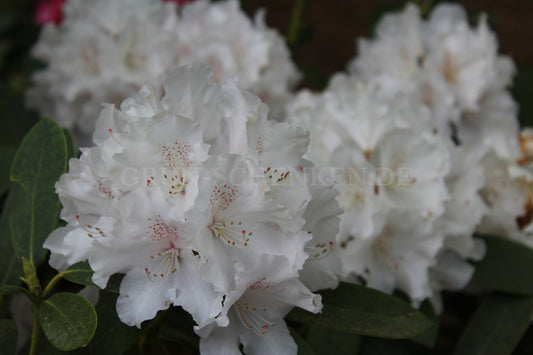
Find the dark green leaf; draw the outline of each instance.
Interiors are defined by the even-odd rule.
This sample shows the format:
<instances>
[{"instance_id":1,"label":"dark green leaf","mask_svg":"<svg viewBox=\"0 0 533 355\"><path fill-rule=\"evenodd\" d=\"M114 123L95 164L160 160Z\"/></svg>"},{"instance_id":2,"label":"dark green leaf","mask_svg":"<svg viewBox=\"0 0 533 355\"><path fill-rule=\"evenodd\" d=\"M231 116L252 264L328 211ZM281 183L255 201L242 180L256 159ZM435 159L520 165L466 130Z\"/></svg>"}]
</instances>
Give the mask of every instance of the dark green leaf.
<instances>
[{"instance_id":1,"label":"dark green leaf","mask_svg":"<svg viewBox=\"0 0 533 355\"><path fill-rule=\"evenodd\" d=\"M418 344L420 344L430 348L433 348L438 336L439 330L439 322L438 315L435 311L430 301L426 300L421 304L420 310L424 315L433 322L433 325L428 329L422 333L412 338L411 340Z\"/></svg>"},{"instance_id":2,"label":"dark green leaf","mask_svg":"<svg viewBox=\"0 0 533 355\"><path fill-rule=\"evenodd\" d=\"M123 274L115 274L110 277L105 289L107 291L115 293L120 293L120 285L125 275Z\"/></svg>"},{"instance_id":3,"label":"dark green leaf","mask_svg":"<svg viewBox=\"0 0 533 355\"><path fill-rule=\"evenodd\" d=\"M166 315L159 329L159 336L164 339L177 343L179 343L187 347L187 349L194 353L198 352L199 346L199 338L193 331L194 322L191 315L180 307L173 307L166 311Z\"/></svg>"},{"instance_id":4,"label":"dark green leaf","mask_svg":"<svg viewBox=\"0 0 533 355\"><path fill-rule=\"evenodd\" d=\"M7 192L10 184L10 179L9 179L11 164L16 152L16 148L12 147L0 147L0 196Z\"/></svg>"},{"instance_id":5,"label":"dark green leaf","mask_svg":"<svg viewBox=\"0 0 533 355\"><path fill-rule=\"evenodd\" d=\"M48 119L42 119L35 125L25 137L14 158L11 171L11 180L21 185L25 193L25 205L24 212L19 215L11 215L10 220L11 235L16 254L19 259L24 256L37 266L45 259L46 250L41 247L46 238L55 227L60 205L54 186L60 175L66 171L67 161L67 143L62 129L54 122Z\"/></svg>"},{"instance_id":6,"label":"dark green leaf","mask_svg":"<svg viewBox=\"0 0 533 355\"><path fill-rule=\"evenodd\" d=\"M359 349L362 337L358 335L341 332L315 324L310 327L307 337L307 340L312 349L318 354L322 354L351 355L356 355L359 353Z\"/></svg>"},{"instance_id":7,"label":"dark green leaf","mask_svg":"<svg viewBox=\"0 0 533 355\"><path fill-rule=\"evenodd\" d=\"M140 331L137 328L128 326L120 321L116 312L116 304L117 294L106 292L100 292L100 297L97 304L96 309L98 317L98 326L91 343L91 349L94 354L123 354L135 340Z\"/></svg>"},{"instance_id":8,"label":"dark green leaf","mask_svg":"<svg viewBox=\"0 0 533 355\"><path fill-rule=\"evenodd\" d=\"M298 349L298 355L314 355L315 353L309 344L297 334L294 330L289 328L290 333L296 344Z\"/></svg>"},{"instance_id":9,"label":"dark green leaf","mask_svg":"<svg viewBox=\"0 0 533 355\"><path fill-rule=\"evenodd\" d=\"M91 280L93 274L93 270L89 267L91 266L86 262L79 262L69 267L66 271L64 278L65 279L72 282L83 285L98 288Z\"/></svg>"},{"instance_id":10,"label":"dark green leaf","mask_svg":"<svg viewBox=\"0 0 533 355\"><path fill-rule=\"evenodd\" d=\"M6 319L2 319L0 322L0 355L12 355L16 353L17 337L17 328L15 322L12 320Z\"/></svg>"},{"instance_id":11,"label":"dark green leaf","mask_svg":"<svg viewBox=\"0 0 533 355\"><path fill-rule=\"evenodd\" d=\"M18 286L10 285L0 285L0 296L3 296L11 294L16 292L20 292L24 290L24 288Z\"/></svg>"},{"instance_id":12,"label":"dark green leaf","mask_svg":"<svg viewBox=\"0 0 533 355\"><path fill-rule=\"evenodd\" d=\"M483 236L487 249L484 259L475 264L476 269L471 281L472 285L484 287L493 290L503 291L520 295L533 295L533 279L531 276L531 270L533 270L533 249L513 241L499 237Z\"/></svg>"},{"instance_id":13,"label":"dark green leaf","mask_svg":"<svg viewBox=\"0 0 533 355\"><path fill-rule=\"evenodd\" d=\"M71 293L58 293L43 302L39 308L39 320L43 330L49 341L57 348L64 351L68 351L85 346L90 342L95 332L97 324L97 316L94 308L89 301L79 295Z\"/></svg>"},{"instance_id":14,"label":"dark green leaf","mask_svg":"<svg viewBox=\"0 0 533 355\"><path fill-rule=\"evenodd\" d=\"M341 283L337 289L322 292L322 299L324 306L321 313L315 315L296 307L287 317L290 320L298 322L313 322L340 331L356 334L387 338L409 338L418 335L431 327L434 324L421 313L397 298L369 288L345 283Z\"/></svg>"},{"instance_id":15,"label":"dark green leaf","mask_svg":"<svg viewBox=\"0 0 533 355\"><path fill-rule=\"evenodd\" d=\"M529 297L495 294L485 299L473 315L466 327L459 341L454 353L456 355L500 355L511 354L529 325L533 314L533 297Z\"/></svg>"},{"instance_id":16,"label":"dark green leaf","mask_svg":"<svg viewBox=\"0 0 533 355\"><path fill-rule=\"evenodd\" d=\"M365 338L360 353L362 355L428 355L428 349L412 342L405 340L397 340L374 338Z\"/></svg>"},{"instance_id":17,"label":"dark green leaf","mask_svg":"<svg viewBox=\"0 0 533 355\"><path fill-rule=\"evenodd\" d=\"M72 134L68 129L64 128L63 129L63 133L64 133L67 145L67 152L68 158L73 158L77 157L77 149L75 145L74 139Z\"/></svg>"},{"instance_id":18,"label":"dark green leaf","mask_svg":"<svg viewBox=\"0 0 533 355\"><path fill-rule=\"evenodd\" d=\"M19 259L17 263L12 243L9 222L10 217L14 214L20 213L24 207L24 201L25 195L24 191L19 184L14 184L9 191L8 196L2 210L2 214L0 217L0 273L1 277L0 282L2 284L16 284L20 282L19 277L23 275L22 267Z\"/></svg>"}]
</instances>

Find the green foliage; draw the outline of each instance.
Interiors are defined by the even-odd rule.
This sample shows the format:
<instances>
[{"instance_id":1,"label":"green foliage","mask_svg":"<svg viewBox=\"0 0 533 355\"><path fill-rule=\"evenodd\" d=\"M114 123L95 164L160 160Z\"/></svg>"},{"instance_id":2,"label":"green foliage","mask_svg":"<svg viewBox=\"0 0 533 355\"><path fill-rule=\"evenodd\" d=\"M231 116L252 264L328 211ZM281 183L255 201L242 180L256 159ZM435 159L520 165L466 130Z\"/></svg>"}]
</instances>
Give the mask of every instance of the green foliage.
<instances>
[{"instance_id":1,"label":"green foliage","mask_svg":"<svg viewBox=\"0 0 533 355\"><path fill-rule=\"evenodd\" d=\"M307 340L312 349L318 354L327 354L329 353L339 355L357 355L361 344L362 336L337 331L330 328L324 327L317 324L312 324L307 335Z\"/></svg>"},{"instance_id":2,"label":"green foliage","mask_svg":"<svg viewBox=\"0 0 533 355\"><path fill-rule=\"evenodd\" d=\"M46 336L51 343L60 350L67 351L86 346L92 338L95 332L97 325L97 315L95 310L91 303L81 296L71 293L58 293L43 302L39 308L39 319L42 328Z\"/></svg>"},{"instance_id":3,"label":"green foliage","mask_svg":"<svg viewBox=\"0 0 533 355\"><path fill-rule=\"evenodd\" d=\"M434 346L438 336L439 330L439 322L438 315L434 309L430 301L426 299L420 307L420 311L429 319L433 322L433 325L428 329L412 338L410 339L415 343L423 345L431 349Z\"/></svg>"},{"instance_id":4,"label":"green foliage","mask_svg":"<svg viewBox=\"0 0 533 355\"><path fill-rule=\"evenodd\" d=\"M17 261L15 256L11 238L11 234L9 226L9 221L11 216L22 212L24 205L24 191L19 184L13 184L10 190L2 210L2 214L0 218L0 284L16 284L21 281L17 278L23 274L20 259Z\"/></svg>"},{"instance_id":5,"label":"green foliage","mask_svg":"<svg viewBox=\"0 0 533 355\"><path fill-rule=\"evenodd\" d=\"M309 344L303 339L293 330L289 328L290 333L296 344L298 349L298 355L314 355L315 353Z\"/></svg>"},{"instance_id":6,"label":"green foliage","mask_svg":"<svg viewBox=\"0 0 533 355\"><path fill-rule=\"evenodd\" d=\"M533 314L533 297L526 297L497 294L487 296L469 322L461 337L453 355L498 355L511 354L529 325Z\"/></svg>"},{"instance_id":7,"label":"green foliage","mask_svg":"<svg viewBox=\"0 0 533 355\"><path fill-rule=\"evenodd\" d=\"M303 322L312 322L333 329L344 332L356 334L387 338L409 338L417 335L429 329L433 324L427 317L404 302L397 298L369 288L345 283L341 283L337 289L321 292L324 306L321 313L315 315L298 308L294 309L287 317L290 321Z\"/></svg>"},{"instance_id":8,"label":"green foliage","mask_svg":"<svg viewBox=\"0 0 533 355\"><path fill-rule=\"evenodd\" d=\"M26 257L32 264L37 265L43 262L46 255L46 250L42 248L42 244L55 227L60 205L54 186L60 175L66 171L67 161L67 143L62 129L54 122L48 119L43 119L35 125L25 137L15 156L11 170L11 180L21 186L24 191L24 208L20 214L11 215L9 222L13 244L17 258Z\"/></svg>"},{"instance_id":9,"label":"green foliage","mask_svg":"<svg viewBox=\"0 0 533 355\"><path fill-rule=\"evenodd\" d=\"M10 183L9 175L12 162L16 152L16 148L12 147L0 147L0 195L4 195L8 190Z\"/></svg>"},{"instance_id":10,"label":"green foliage","mask_svg":"<svg viewBox=\"0 0 533 355\"><path fill-rule=\"evenodd\" d=\"M99 288L91 280L93 272L88 263L89 262L79 262L69 267L65 272L63 278L69 281L79 284L92 287Z\"/></svg>"},{"instance_id":11,"label":"green foliage","mask_svg":"<svg viewBox=\"0 0 533 355\"><path fill-rule=\"evenodd\" d=\"M499 237L483 236L487 249L484 259L475 264L476 269L471 282L472 285L479 286L492 290L503 291L519 295L533 295L533 279L531 276L531 270L533 270L533 249L513 241Z\"/></svg>"},{"instance_id":12,"label":"green foliage","mask_svg":"<svg viewBox=\"0 0 533 355\"><path fill-rule=\"evenodd\" d=\"M99 354L123 354L131 345L135 340L139 333L138 329L134 327L130 327L121 322L116 313L116 300L119 295L107 292L100 292L100 297L96 306L96 310L98 318L98 326L91 342L91 347L92 353Z\"/></svg>"},{"instance_id":13,"label":"green foliage","mask_svg":"<svg viewBox=\"0 0 533 355\"><path fill-rule=\"evenodd\" d=\"M17 331L16 323L12 320L6 319L1 319L0 322L0 355L12 355L16 353L17 337L18 336Z\"/></svg>"}]
</instances>

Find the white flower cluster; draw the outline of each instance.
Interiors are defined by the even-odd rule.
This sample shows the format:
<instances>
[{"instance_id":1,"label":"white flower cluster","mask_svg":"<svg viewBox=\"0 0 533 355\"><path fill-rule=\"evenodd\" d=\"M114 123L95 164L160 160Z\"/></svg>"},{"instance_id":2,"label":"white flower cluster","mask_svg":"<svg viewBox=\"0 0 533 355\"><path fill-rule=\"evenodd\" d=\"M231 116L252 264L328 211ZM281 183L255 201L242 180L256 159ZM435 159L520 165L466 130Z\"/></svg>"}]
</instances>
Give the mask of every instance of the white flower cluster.
<instances>
[{"instance_id":1,"label":"white flower cluster","mask_svg":"<svg viewBox=\"0 0 533 355\"><path fill-rule=\"evenodd\" d=\"M173 68L195 62L201 62L209 65L214 73L214 80L219 81L234 77L238 78L240 87L251 90L270 106L276 116L281 114L281 107L299 76L291 60L283 39L275 30L266 27L261 11L253 22L241 11L237 0L211 3L206 0L200 0L179 7L179 12L174 2L166 3L161 0L93 0L68 0L64 7L64 21L59 25L49 24L44 27L39 40L33 50L34 56L44 61L47 67L33 75L34 86L27 94L28 105L38 110L41 115L51 117L65 127L73 129L78 145L89 145L91 136L102 102L118 104L127 97L136 93L144 83L149 83L159 91L163 80Z\"/></svg>"},{"instance_id":2,"label":"white flower cluster","mask_svg":"<svg viewBox=\"0 0 533 355\"><path fill-rule=\"evenodd\" d=\"M388 292L398 289L406 293L416 303L431 296L439 307L439 290L463 288L471 278L474 269L466 260L483 258L485 245L471 236L476 231L527 240L533 213L532 174L523 166L531 163L533 136L526 130L520 138L515 104L507 88L511 81L514 68L510 59L497 54L497 41L482 16L476 28L470 27L463 9L458 5L438 4L427 20L422 20L417 7L411 4L402 12L386 15L377 26L376 39L359 41L359 55L349 64L350 74L336 74L323 94L315 94L305 91L299 94L288 107L288 117L311 132L311 145L306 157L323 167L335 167L333 173L339 193L337 198L344 211L337 240L343 265L343 278Z\"/></svg>"},{"instance_id":3,"label":"white flower cluster","mask_svg":"<svg viewBox=\"0 0 533 355\"><path fill-rule=\"evenodd\" d=\"M93 148L83 148L80 159L71 159L68 173L63 175L55 187L64 208L60 215L67 225L54 231L43 245L51 251L50 264L60 271L79 261L88 260L94 272L93 280L99 287L105 287L110 276L116 273L124 273L116 311L125 324L140 326L143 321L154 317L158 311L177 304L190 313L197 324L196 330L201 337L201 350L203 354L239 353L239 342L247 353L296 354L296 348L282 317L295 305L316 313L321 309L320 297L310 291L337 286L341 266L339 257L333 251L341 210L336 202L333 184L311 185L303 176L304 170L313 166L302 158L309 143L309 133L288 123L278 123L267 119L268 108L255 96L238 88L235 82L228 80L220 84L210 81L211 72L205 65L193 65L174 70L164 83L165 94L161 99L151 87L144 86L137 95L122 102L120 109L106 105L97 121Z\"/></svg>"}]
</instances>

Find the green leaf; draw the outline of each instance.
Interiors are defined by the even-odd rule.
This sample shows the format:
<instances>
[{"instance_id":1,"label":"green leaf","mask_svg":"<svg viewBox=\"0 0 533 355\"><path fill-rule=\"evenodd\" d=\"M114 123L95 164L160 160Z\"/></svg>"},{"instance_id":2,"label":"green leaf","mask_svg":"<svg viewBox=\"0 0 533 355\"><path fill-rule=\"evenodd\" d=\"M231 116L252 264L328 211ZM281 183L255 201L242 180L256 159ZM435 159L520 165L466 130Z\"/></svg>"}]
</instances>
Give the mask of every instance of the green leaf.
<instances>
[{"instance_id":1,"label":"green leaf","mask_svg":"<svg viewBox=\"0 0 533 355\"><path fill-rule=\"evenodd\" d=\"M4 195L7 191L11 183L9 177L12 162L16 152L16 148L12 147L0 147L0 195Z\"/></svg>"},{"instance_id":2,"label":"green leaf","mask_svg":"<svg viewBox=\"0 0 533 355\"><path fill-rule=\"evenodd\" d=\"M362 346L360 352L361 355L426 355L429 353L427 348L421 346L410 341L404 340L398 340L374 338L365 338Z\"/></svg>"},{"instance_id":3,"label":"green leaf","mask_svg":"<svg viewBox=\"0 0 533 355\"><path fill-rule=\"evenodd\" d=\"M24 288L23 288L19 286L9 285L0 285L0 296L3 296L12 294L12 293L24 291Z\"/></svg>"},{"instance_id":4,"label":"green leaf","mask_svg":"<svg viewBox=\"0 0 533 355\"><path fill-rule=\"evenodd\" d=\"M159 336L164 339L180 344L192 353L197 353L199 348L199 338L193 331L194 322L191 315L180 307L172 307L166 311L166 315L159 329Z\"/></svg>"},{"instance_id":5,"label":"green leaf","mask_svg":"<svg viewBox=\"0 0 533 355\"><path fill-rule=\"evenodd\" d=\"M70 293L58 293L43 302L39 308L39 321L44 332L49 341L57 348L64 351L68 351L85 346L90 342L95 332L97 325L97 317L96 312L91 303L84 298L76 294Z\"/></svg>"},{"instance_id":6,"label":"green leaf","mask_svg":"<svg viewBox=\"0 0 533 355\"><path fill-rule=\"evenodd\" d=\"M116 312L116 304L117 294L106 292L100 292L100 297L97 304L96 309L98 317L98 326L91 342L92 353L97 354L123 354L135 340L140 331L137 328L128 326L120 321Z\"/></svg>"},{"instance_id":7,"label":"green leaf","mask_svg":"<svg viewBox=\"0 0 533 355\"><path fill-rule=\"evenodd\" d=\"M438 315L429 300L425 300L420 307L420 311L429 319L433 322L433 325L428 329L422 333L416 336L411 339L415 343L423 345L429 348L433 348L437 339L439 331L439 322Z\"/></svg>"},{"instance_id":8,"label":"green leaf","mask_svg":"<svg viewBox=\"0 0 533 355\"><path fill-rule=\"evenodd\" d=\"M71 266L67 269L65 274L63 278L71 282L87 286L98 288L92 281L93 270L92 270L87 262L80 262Z\"/></svg>"},{"instance_id":9,"label":"green leaf","mask_svg":"<svg viewBox=\"0 0 533 355\"><path fill-rule=\"evenodd\" d=\"M471 281L471 285L479 286L494 290L507 292L519 295L533 295L533 277L531 277L531 270L533 270L533 249L513 241L499 237L483 236L482 237L486 244L487 250L484 259L475 264L475 272Z\"/></svg>"},{"instance_id":10,"label":"green leaf","mask_svg":"<svg viewBox=\"0 0 533 355\"><path fill-rule=\"evenodd\" d=\"M401 300L393 296L385 294L379 291L364 287L345 283L341 283L337 289L321 292L324 306L321 313L315 314L296 308L288 314L287 319L298 322L312 322L338 331L356 334L387 338L409 338L418 335L431 327L433 323L422 314Z\"/></svg>"},{"instance_id":11,"label":"green leaf","mask_svg":"<svg viewBox=\"0 0 533 355\"><path fill-rule=\"evenodd\" d=\"M55 193L54 184L66 170L67 162L67 143L62 129L54 122L48 119L42 119L33 127L23 140L15 156L11 170L11 180L21 185L25 193L25 204L24 213L10 216L10 222L11 235L17 258L25 257L35 265L41 264L46 255L46 250L42 248L42 244L55 227L60 207L59 200Z\"/></svg>"},{"instance_id":12,"label":"green leaf","mask_svg":"<svg viewBox=\"0 0 533 355\"><path fill-rule=\"evenodd\" d=\"M481 304L468 323L458 343L454 353L456 355L494 355L511 354L530 324L533 311L533 297L527 297L497 294L494 294L487 297Z\"/></svg>"},{"instance_id":13,"label":"green leaf","mask_svg":"<svg viewBox=\"0 0 533 355\"><path fill-rule=\"evenodd\" d=\"M72 134L68 129L64 128L63 127L63 132L66 140L67 146L67 157L69 158L73 158L77 157L77 149L75 145L74 138Z\"/></svg>"},{"instance_id":14,"label":"green leaf","mask_svg":"<svg viewBox=\"0 0 533 355\"><path fill-rule=\"evenodd\" d=\"M322 354L351 355L358 355L362 337L358 335L341 332L315 324L312 324L307 335L307 340L312 349L318 354Z\"/></svg>"},{"instance_id":15,"label":"green leaf","mask_svg":"<svg viewBox=\"0 0 533 355\"><path fill-rule=\"evenodd\" d=\"M16 284L20 282L19 277L23 275L22 267L19 259L16 259L12 243L9 222L10 217L14 214L20 213L24 207L24 201L25 195L24 191L19 184L14 184L11 188L9 192L0 217L0 284Z\"/></svg>"},{"instance_id":16,"label":"green leaf","mask_svg":"<svg viewBox=\"0 0 533 355\"><path fill-rule=\"evenodd\" d=\"M298 355L314 355L315 353L309 344L296 333L293 329L289 328L290 333L297 346L298 350Z\"/></svg>"},{"instance_id":17,"label":"green leaf","mask_svg":"<svg viewBox=\"0 0 533 355\"><path fill-rule=\"evenodd\" d=\"M9 319L2 319L0 322L0 355L12 355L16 353L17 339L18 334L16 325L14 321Z\"/></svg>"}]
</instances>

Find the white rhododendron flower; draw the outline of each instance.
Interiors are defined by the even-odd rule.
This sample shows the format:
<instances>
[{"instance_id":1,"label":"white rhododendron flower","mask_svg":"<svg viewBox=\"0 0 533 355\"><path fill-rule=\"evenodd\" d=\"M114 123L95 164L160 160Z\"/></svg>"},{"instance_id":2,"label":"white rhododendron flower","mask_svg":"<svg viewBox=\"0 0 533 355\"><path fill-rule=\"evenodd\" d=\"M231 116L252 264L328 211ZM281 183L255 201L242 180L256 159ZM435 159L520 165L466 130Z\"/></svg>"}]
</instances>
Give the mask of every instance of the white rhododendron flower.
<instances>
[{"instance_id":1,"label":"white rhododendron flower","mask_svg":"<svg viewBox=\"0 0 533 355\"><path fill-rule=\"evenodd\" d=\"M469 25L466 13L460 5L440 4L435 7L426 21L421 18L418 7L410 3L401 13L386 14L377 26L375 39L359 41L359 54L349 65L350 71L362 78L376 83L391 95L400 92L406 93L429 108L435 126L442 135L451 136L456 133L462 142L482 143L487 150L494 149L502 156L509 153L509 147L499 147L513 140L512 136L517 128L517 123L513 99L502 96L510 83L515 68L510 58L498 54L497 39L488 27L486 16L482 15L474 29ZM489 118L491 123L485 124Z\"/></svg>"},{"instance_id":2,"label":"white rhododendron flower","mask_svg":"<svg viewBox=\"0 0 533 355\"><path fill-rule=\"evenodd\" d=\"M334 251L340 211L331 181L314 186L305 177L305 171L313 171L313 165L302 158L309 143L308 133L290 123L278 123L267 119L268 108L256 97L239 89L234 80L214 84L207 66L195 65L174 70L163 85L165 94L161 99L152 87L144 86L136 96L124 100L119 109L109 104L102 110L94 135L95 147L82 149L81 157L70 161L70 172L62 176L56 188L64 207L60 216L68 224L54 231L43 245L51 251L50 265L62 271L76 262L87 260L94 272L93 282L104 288L110 276L116 273L124 273L117 302L117 313L124 323L137 326L171 305L178 305L193 315L206 350L220 342L219 334L227 334L226 343L238 349L239 342L253 353L277 353L277 346L295 354L296 348L282 318L292 307L299 306L316 313L321 308L320 297L310 291L335 287L340 273L340 260Z\"/></svg>"},{"instance_id":3,"label":"white rhododendron flower","mask_svg":"<svg viewBox=\"0 0 533 355\"><path fill-rule=\"evenodd\" d=\"M300 93L288 107L289 118L311 132L311 145L306 157L322 166L330 168L336 182L337 199L344 211L337 240L344 278L353 281L362 280L366 285L391 293L395 288L406 292L414 302L419 302L446 287L469 281L470 275L460 280L451 279L455 274L444 274L442 283L437 283L433 276L442 253L455 253L459 256L450 263L466 264L465 259L479 259L484 253L483 245L473 240L472 233L486 212L479 191L484 185L484 172L480 160L483 152L476 155L465 148L456 147L448 138L438 134L428 108L412 97L401 93L393 94L374 81L366 82L355 76L336 75L322 94Z\"/></svg>"},{"instance_id":4,"label":"white rhododendron flower","mask_svg":"<svg viewBox=\"0 0 533 355\"><path fill-rule=\"evenodd\" d=\"M165 2L158 0L142 0L92 1L68 0L64 8L64 21L58 25L50 23L45 26L32 52L35 57L45 62L46 68L37 72L33 77L34 87L27 92L27 101L29 106L38 110L41 115L53 118L63 126L72 129L79 145L89 145L94 126L103 102L118 105L126 98L136 93L145 83L149 83L159 92L164 79L169 72L176 67L195 62L202 62L210 66L215 75L211 79L220 82L229 78L237 78L241 88L250 90L272 106L274 118L281 116L283 104L290 95L290 90L299 77L284 41L278 33L265 25L263 13L259 12L253 22L241 11L237 0L212 3L202 0L180 6L179 13L174 2Z\"/></svg>"}]
</instances>

